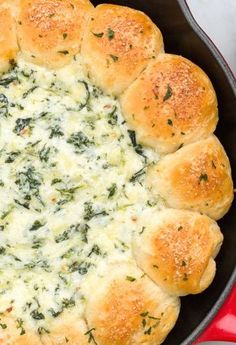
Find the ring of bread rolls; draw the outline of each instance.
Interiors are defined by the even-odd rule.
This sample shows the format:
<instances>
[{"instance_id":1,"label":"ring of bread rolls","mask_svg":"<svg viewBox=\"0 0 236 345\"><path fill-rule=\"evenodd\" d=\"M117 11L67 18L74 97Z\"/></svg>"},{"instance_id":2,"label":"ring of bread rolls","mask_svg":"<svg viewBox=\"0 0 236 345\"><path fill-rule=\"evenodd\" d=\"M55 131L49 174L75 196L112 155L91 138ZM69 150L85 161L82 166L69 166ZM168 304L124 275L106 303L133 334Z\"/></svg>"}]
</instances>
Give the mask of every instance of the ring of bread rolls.
<instances>
[{"instance_id":1,"label":"ring of bread rolls","mask_svg":"<svg viewBox=\"0 0 236 345\"><path fill-rule=\"evenodd\" d=\"M121 107L128 126L136 132L138 142L152 148L162 155L159 163L148 168L146 184L153 194L164 198L169 208L153 216L143 233L134 235L133 252L135 261L131 263L119 263L110 267L106 275L98 278L96 289L87 299L85 321L69 315L54 325L52 334L43 334L41 341L35 334L19 335L21 329L9 318L2 316L1 321L9 325L11 332L7 339L4 329L0 329L0 344L67 344L87 344L89 339L96 339L97 345L156 345L162 342L174 325L179 313L179 301L177 296L199 293L209 286L215 275L215 257L219 250L223 237L215 221L227 212L233 200L233 186L229 161L220 141L213 135L218 119L217 101L213 86L204 72L197 66L183 57L164 53L163 42L161 32L146 14L127 7L105 4L94 7L89 0L1 0L0 5L0 73L8 70L19 54L31 62L55 69L70 63L76 54L82 55L84 66L93 82L106 93L120 97Z\"/></svg>"}]
</instances>

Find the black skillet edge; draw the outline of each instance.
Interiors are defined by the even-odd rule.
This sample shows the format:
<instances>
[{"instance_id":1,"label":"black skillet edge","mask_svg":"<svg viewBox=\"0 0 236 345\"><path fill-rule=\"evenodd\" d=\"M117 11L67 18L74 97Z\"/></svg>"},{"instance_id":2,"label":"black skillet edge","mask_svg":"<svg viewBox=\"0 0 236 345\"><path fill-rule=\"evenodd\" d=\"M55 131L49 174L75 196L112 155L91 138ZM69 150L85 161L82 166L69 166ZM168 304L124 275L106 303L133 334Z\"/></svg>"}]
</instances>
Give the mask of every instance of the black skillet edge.
<instances>
[{"instance_id":1,"label":"black skillet edge","mask_svg":"<svg viewBox=\"0 0 236 345\"><path fill-rule=\"evenodd\" d=\"M186 19L191 27L194 31L200 38L205 44L211 52L221 67L225 74L228 80L235 95L236 97L236 79L233 74L233 73L223 56L213 42L209 37L202 29L198 24L194 18L188 5L186 1L187 0L177 0Z\"/></svg>"},{"instance_id":2,"label":"black skillet edge","mask_svg":"<svg viewBox=\"0 0 236 345\"><path fill-rule=\"evenodd\" d=\"M221 67L224 72L233 91L236 97L236 80L230 68L225 60L217 48L211 40L207 35L200 27L195 20L185 0L177 0L186 19L191 27L194 31L200 38L205 44L211 52ZM236 266L225 288L221 294L218 300L208 314L199 325L180 345L190 345L196 340L217 314L224 303L232 288L236 282Z\"/></svg>"}]
</instances>

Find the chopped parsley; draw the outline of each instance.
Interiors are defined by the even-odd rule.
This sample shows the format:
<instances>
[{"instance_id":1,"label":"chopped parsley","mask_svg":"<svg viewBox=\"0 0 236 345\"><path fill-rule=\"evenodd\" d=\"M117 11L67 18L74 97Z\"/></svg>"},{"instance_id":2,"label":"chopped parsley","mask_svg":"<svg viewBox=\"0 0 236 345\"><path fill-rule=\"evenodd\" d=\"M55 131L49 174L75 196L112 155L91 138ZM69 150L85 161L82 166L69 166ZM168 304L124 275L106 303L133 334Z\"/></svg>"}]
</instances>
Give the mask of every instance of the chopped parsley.
<instances>
[{"instance_id":1,"label":"chopped parsley","mask_svg":"<svg viewBox=\"0 0 236 345\"><path fill-rule=\"evenodd\" d=\"M88 232L90 228L87 224L81 224L83 225L79 225L77 229L78 229L79 233L80 233L82 242L87 243L88 243Z\"/></svg>"},{"instance_id":2,"label":"chopped parsley","mask_svg":"<svg viewBox=\"0 0 236 345\"><path fill-rule=\"evenodd\" d=\"M45 319L45 318L44 314L38 311L38 309L33 310L31 313L30 313L33 319L37 320L41 320Z\"/></svg>"},{"instance_id":3,"label":"chopped parsley","mask_svg":"<svg viewBox=\"0 0 236 345\"><path fill-rule=\"evenodd\" d=\"M87 106L89 110L89 103L91 95L90 92L89 88L88 83L84 81L78 80L78 83L82 84L84 87L86 94L85 101L80 104L78 110L81 110Z\"/></svg>"},{"instance_id":4,"label":"chopped parsley","mask_svg":"<svg viewBox=\"0 0 236 345\"><path fill-rule=\"evenodd\" d=\"M58 235L55 239L55 242L58 243L65 241L69 239L72 232L71 229L67 229L69 230L65 230L62 234Z\"/></svg>"},{"instance_id":5,"label":"chopped parsley","mask_svg":"<svg viewBox=\"0 0 236 345\"><path fill-rule=\"evenodd\" d=\"M116 183L114 183L107 189L109 193L108 196L108 198L112 198L115 194L117 190L117 186Z\"/></svg>"},{"instance_id":6,"label":"chopped parsley","mask_svg":"<svg viewBox=\"0 0 236 345\"><path fill-rule=\"evenodd\" d=\"M107 35L109 40L112 40L115 36L115 32L110 28L108 28Z\"/></svg>"},{"instance_id":7,"label":"chopped parsley","mask_svg":"<svg viewBox=\"0 0 236 345\"><path fill-rule=\"evenodd\" d=\"M43 327L39 327L38 330L39 335L48 334L51 332L47 329Z\"/></svg>"},{"instance_id":8,"label":"chopped parsley","mask_svg":"<svg viewBox=\"0 0 236 345\"><path fill-rule=\"evenodd\" d=\"M30 231L36 231L45 225L45 223L40 222L42 221L36 220L32 225L29 230Z\"/></svg>"},{"instance_id":9,"label":"chopped parsley","mask_svg":"<svg viewBox=\"0 0 236 345\"><path fill-rule=\"evenodd\" d=\"M168 99L172 97L173 93L172 94L172 89L168 84L166 93L163 99L163 101L167 101Z\"/></svg>"},{"instance_id":10,"label":"chopped parsley","mask_svg":"<svg viewBox=\"0 0 236 345\"><path fill-rule=\"evenodd\" d=\"M145 167L143 168L138 171L130 178L129 182L134 182L139 181L140 177L141 177L146 173L144 169L145 169Z\"/></svg>"},{"instance_id":11,"label":"chopped parsley","mask_svg":"<svg viewBox=\"0 0 236 345\"><path fill-rule=\"evenodd\" d=\"M30 117L28 118L18 118L16 121L15 128L14 126L13 132L17 134L18 135L20 135L22 131L26 128L27 128L31 129L32 127L32 118Z\"/></svg>"},{"instance_id":12,"label":"chopped parsley","mask_svg":"<svg viewBox=\"0 0 236 345\"><path fill-rule=\"evenodd\" d=\"M199 177L199 181L201 182L202 181L207 182L208 180L208 175L206 173L202 173Z\"/></svg>"},{"instance_id":13,"label":"chopped parsley","mask_svg":"<svg viewBox=\"0 0 236 345\"><path fill-rule=\"evenodd\" d=\"M23 93L22 97L23 99L27 98L29 94L30 94L35 90L39 87L38 86L34 86L29 89L24 93Z\"/></svg>"},{"instance_id":14,"label":"chopped parsley","mask_svg":"<svg viewBox=\"0 0 236 345\"><path fill-rule=\"evenodd\" d=\"M99 246L95 244L95 246L94 244L91 250L88 255L89 258L92 254L94 254L98 256L102 254L101 250Z\"/></svg>"},{"instance_id":15,"label":"chopped parsley","mask_svg":"<svg viewBox=\"0 0 236 345\"><path fill-rule=\"evenodd\" d=\"M5 158L5 163L8 163L9 164L14 162L16 158L20 155L20 151L11 151L13 152L9 152L7 155L6 160Z\"/></svg>"},{"instance_id":16,"label":"chopped parsley","mask_svg":"<svg viewBox=\"0 0 236 345\"><path fill-rule=\"evenodd\" d=\"M31 195L29 194L38 195L39 193L39 187L41 186L42 182L41 176L37 173L34 167L30 166L29 167L19 172L16 181L15 179L15 183L24 194Z\"/></svg>"},{"instance_id":17,"label":"chopped parsley","mask_svg":"<svg viewBox=\"0 0 236 345\"><path fill-rule=\"evenodd\" d=\"M11 75L13 76L6 77L8 78L0 79L0 86L8 87L6 86L8 86L13 82L17 80L17 76L15 75Z\"/></svg>"},{"instance_id":18,"label":"chopped parsley","mask_svg":"<svg viewBox=\"0 0 236 345\"><path fill-rule=\"evenodd\" d=\"M128 133L132 144L137 154L141 155L142 156L146 159L146 157L143 151L143 149L141 145L139 143L138 145L136 139L136 135L135 131L131 130L128 130Z\"/></svg>"},{"instance_id":19,"label":"chopped parsley","mask_svg":"<svg viewBox=\"0 0 236 345\"><path fill-rule=\"evenodd\" d=\"M7 328L7 324L3 323L0 323L0 327L3 329L6 329Z\"/></svg>"},{"instance_id":20,"label":"chopped parsley","mask_svg":"<svg viewBox=\"0 0 236 345\"><path fill-rule=\"evenodd\" d=\"M101 32L99 33L93 33L93 35L99 38L102 38L104 34L105 33Z\"/></svg>"},{"instance_id":21,"label":"chopped parsley","mask_svg":"<svg viewBox=\"0 0 236 345\"><path fill-rule=\"evenodd\" d=\"M108 215L106 211L104 210L99 210L101 211L96 210L93 208L93 204L90 202L85 202L84 207L84 213L83 218L88 221L95 217L101 216L105 216Z\"/></svg>"},{"instance_id":22,"label":"chopped parsley","mask_svg":"<svg viewBox=\"0 0 236 345\"><path fill-rule=\"evenodd\" d=\"M16 328L19 329L20 329L20 335L24 335L26 333L24 328L23 327L24 321L20 318L19 317L16 321Z\"/></svg>"},{"instance_id":23,"label":"chopped parsley","mask_svg":"<svg viewBox=\"0 0 236 345\"><path fill-rule=\"evenodd\" d=\"M112 54L110 54L111 59L115 62L117 62L119 59L120 58Z\"/></svg>"},{"instance_id":24,"label":"chopped parsley","mask_svg":"<svg viewBox=\"0 0 236 345\"><path fill-rule=\"evenodd\" d=\"M49 130L50 128L50 133L49 138L51 139L55 137L60 137L64 136L64 134L61 128L58 124L55 125L50 127Z\"/></svg>"},{"instance_id":25,"label":"chopped parsley","mask_svg":"<svg viewBox=\"0 0 236 345\"><path fill-rule=\"evenodd\" d=\"M162 320L158 317L156 317L152 316L148 311L140 314L140 315L142 318L142 325L144 332L145 335L151 335L153 330L160 324L160 320Z\"/></svg>"},{"instance_id":26,"label":"chopped parsley","mask_svg":"<svg viewBox=\"0 0 236 345\"><path fill-rule=\"evenodd\" d=\"M113 126L117 124L118 118L117 112L117 108L115 105L110 113L108 113L108 123Z\"/></svg>"},{"instance_id":27,"label":"chopped parsley","mask_svg":"<svg viewBox=\"0 0 236 345\"><path fill-rule=\"evenodd\" d=\"M8 115L8 101L7 97L3 94L0 94L0 116L2 116L7 117Z\"/></svg>"},{"instance_id":28,"label":"chopped parsley","mask_svg":"<svg viewBox=\"0 0 236 345\"><path fill-rule=\"evenodd\" d=\"M63 39L65 40L67 37L68 35L65 31L63 34Z\"/></svg>"},{"instance_id":29,"label":"chopped parsley","mask_svg":"<svg viewBox=\"0 0 236 345\"><path fill-rule=\"evenodd\" d=\"M67 50L61 50L57 52L64 55L68 55L69 53L69 51Z\"/></svg>"},{"instance_id":30,"label":"chopped parsley","mask_svg":"<svg viewBox=\"0 0 236 345\"><path fill-rule=\"evenodd\" d=\"M74 186L76 187L63 188L59 188L55 189L61 194L62 199L60 199L59 204L60 205L62 205L69 202L73 201L75 196L75 192L81 187L79 186Z\"/></svg>"},{"instance_id":31,"label":"chopped parsley","mask_svg":"<svg viewBox=\"0 0 236 345\"><path fill-rule=\"evenodd\" d=\"M71 299L65 298L62 300L62 306L63 310L65 308L71 308L75 306L75 301L73 297L69 298Z\"/></svg>"},{"instance_id":32,"label":"chopped parsley","mask_svg":"<svg viewBox=\"0 0 236 345\"><path fill-rule=\"evenodd\" d=\"M94 328L92 328L86 332L85 335L88 336L88 343L91 343L92 342L96 345L98 345L93 334L93 333L96 329Z\"/></svg>"},{"instance_id":33,"label":"chopped parsley","mask_svg":"<svg viewBox=\"0 0 236 345\"><path fill-rule=\"evenodd\" d=\"M39 155L40 161L44 162L48 162L50 155L50 153L52 149L51 147L47 147L45 144L44 147L39 151Z\"/></svg>"},{"instance_id":34,"label":"chopped parsley","mask_svg":"<svg viewBox=\"0 0 236 345\"><path fill-rule=\"evenodd\" d=\"M75 148L76 153L83 153L86 149L87 148L93 144L93 142L81 131L71 134L67 141L67 143L68 143L74 146Z\"/></svg>"}]
</instances>

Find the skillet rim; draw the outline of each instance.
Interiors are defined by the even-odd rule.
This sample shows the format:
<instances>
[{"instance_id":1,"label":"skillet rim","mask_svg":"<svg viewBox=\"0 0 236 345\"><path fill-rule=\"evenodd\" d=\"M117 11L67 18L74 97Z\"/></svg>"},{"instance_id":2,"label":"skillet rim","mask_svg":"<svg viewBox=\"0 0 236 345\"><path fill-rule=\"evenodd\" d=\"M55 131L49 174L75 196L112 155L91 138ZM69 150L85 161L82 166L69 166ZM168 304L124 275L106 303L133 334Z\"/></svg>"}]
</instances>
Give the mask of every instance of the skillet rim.
<instances>
[{"instance_id":1,"label":"skillet rim","mask_svg":"<svg viewBox=\"0 0 236 345\"><path fill-rule=\"evenodd\" d=\"M196 21L188 5L186 0L177 0L178 3L182 12L190 27L203 42L212 54L214 58L220 66L224 73L233 92L236 98L236 79L231 69L221 53L211 39L199 25ZM200 336L213 320L223 305L230 293L233 287L236 282L236 265L225 287L217 300L211 309L205 317L195 329L180 345L192 345L195 340Z\"/></svg>"},{"instance_id":2,"label":"skillet rim","mask_svg":"<svg viewBox=\"0 0 236 345\"><path fill-rule=\"evenodd\" d=\"M229 66L215 45L207 35L200 27L195 20L187 3L186 0L176 0L179 5L183 15L187 21L190 27L201 40L205 45L207 49L211 52L212 56L218 64L222 70L235 97L236 95L236 80ZM235 267L225 287L222 291L218 299L210 310L204 318L185 340L180 343L180 345L191 345L204 330L209 324L213 319L224 303L231 290L233 286L236 281L236 267Z\"/></svg>"},{"instance_id":3,"label":"skillet rim","mask_svg":"<svg viewBox=\"0 0 236 345\"><path fill-rule=\"evenodd\" d=\"M178 3L182 12L190 26L197 35L204 43L206 46L210 51L220 66L226 76L228 81L235 96L236 98L236 76L234 76L233 72L225 59L220 51L216 46L214 43L206 33L200 26L195 19L188 4L186 0L176 0Z\"/></svg>"}]
</instances>

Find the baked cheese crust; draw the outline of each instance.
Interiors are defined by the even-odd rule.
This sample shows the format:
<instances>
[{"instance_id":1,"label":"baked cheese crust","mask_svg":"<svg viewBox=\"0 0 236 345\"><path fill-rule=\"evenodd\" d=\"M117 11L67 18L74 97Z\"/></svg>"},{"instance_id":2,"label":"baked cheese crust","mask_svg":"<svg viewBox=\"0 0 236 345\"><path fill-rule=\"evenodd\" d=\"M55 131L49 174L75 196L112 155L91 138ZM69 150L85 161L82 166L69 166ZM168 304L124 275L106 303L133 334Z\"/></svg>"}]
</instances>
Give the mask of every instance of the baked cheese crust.
<instances>
[{"instance_id":1,"label":"baked cheese crust","mask_svg":"<svg viewBox=\"0 0 236 345\"><path fill-rule=\"evenodd\" d=\"M215 220L221 218L228 210L233 198L233 188L230 166L226 153L216 137L212 135L218 120L217 100L212 84L202 70L184 58L163 53L163 38L159 30L145 14L127 7L112 5L101 5L94 8L88 0L2 0L0 6L0 124L0 344L9 345L83 345L87 344L108 345L156 345L162 343L175 324L180 310L179 296L198 293L207 288L213 280L216 269L215 259L224 238ZM194 91L190 100L184 102L190 91Z\"/></svg>"}]
</instances>

